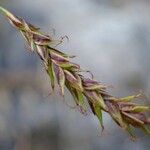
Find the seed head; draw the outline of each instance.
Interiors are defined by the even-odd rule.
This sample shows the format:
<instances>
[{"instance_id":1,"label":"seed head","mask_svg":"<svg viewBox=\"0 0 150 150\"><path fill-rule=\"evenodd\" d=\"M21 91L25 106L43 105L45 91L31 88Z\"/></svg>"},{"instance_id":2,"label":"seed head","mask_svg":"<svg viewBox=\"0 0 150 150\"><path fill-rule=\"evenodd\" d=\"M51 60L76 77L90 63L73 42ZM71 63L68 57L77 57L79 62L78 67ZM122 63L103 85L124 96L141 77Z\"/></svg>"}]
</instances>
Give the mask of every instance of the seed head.
<instances>
[{"instance_id":1,"label":"seed head","mask_svg":"<svg viewBox=\"0 0 150 150\"><path fill-rule=\"evenodd\" d=\"M79 65L72 62L69 60L74 56L70 56L60 51L52 46L54 41L58 41L57 45L63 41L56 40L52 38L48 35L46 35L40 32L40 28L34 26L24 20L20 18L15 16L4 8L0 7L0 11L4 14L11 24L22 34L26 41L32 51L37 53L43 62L45 67L45 69L50 78L51 84L52 89L54 90L56 83L59 86L61 95L64 96L64 91L65 85L72 95L75 102L82 112L85 113L87 109L85 104L88 103L93 113L99 120L102 129L104 129L103 121L102 112L103 111L107 112L118 125L123 129L129 133L131 137L135 137L132 131L132 127L140 128L146 132L146 133L150 134L150 132L147 126L150 125L150 117L144 113L150 111L150 106L143 106L139 104L133 103L131 101L136 98L140 98L141 94L134 95L121 98L117 98L112 96L108 94L107 90L107 86L106 86L99 82L93 79L93 74L91 78L87 78L82 74L83 70L81 69Z\"/></svg>"}]
</instances>

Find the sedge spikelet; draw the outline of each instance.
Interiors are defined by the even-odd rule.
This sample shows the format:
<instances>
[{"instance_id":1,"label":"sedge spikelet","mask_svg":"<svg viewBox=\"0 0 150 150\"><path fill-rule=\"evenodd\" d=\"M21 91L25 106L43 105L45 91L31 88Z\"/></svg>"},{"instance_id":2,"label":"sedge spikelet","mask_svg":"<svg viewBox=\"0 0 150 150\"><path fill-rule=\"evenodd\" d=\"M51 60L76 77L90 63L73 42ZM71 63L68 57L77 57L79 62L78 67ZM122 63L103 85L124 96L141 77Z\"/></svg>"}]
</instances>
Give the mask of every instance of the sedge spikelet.
<instances>
[{"instance_id":1,"label":"sedge spikelet","mask_svg":"<svg viewBox=\"0 0 150 150\"><path fill-rule=\"evenodd\" d=\"M54 42L58 42L55 44L57 45L63 41L59 40L55 40L48 35L44 34L40 32L40 28L34 26L24 20L20 18L15 16L7 10L0 6L0 10L13 26L22 34L30 48L32 52L37 53L43 62L45 67L45 69L50 78L51 82L51 86L53 90L57 82L60 89L61 95L64 96L64 91L65 85L73 97L76 104L82 112L85 112L85 104L87 101L93 113L97 117L103 130L104 127L102 113L103 111L107 112L118 125L123 129L128 132L131 137L136 138L132 131L132 127L140 128L146 132L146 133L150 134L148 126L150 125L150 117L144 113L150 111L150 106L144 106L131 102L132 100L141 96L141 94L134 95L121 98L117 98L108 94L107 87L99 82L95 81L91 76L91 78L87 78L82 74L83 70L79 67L81 66L70 61L73 56L70 56L64 53L53 47Z\"/></svg>"}]
</instances>

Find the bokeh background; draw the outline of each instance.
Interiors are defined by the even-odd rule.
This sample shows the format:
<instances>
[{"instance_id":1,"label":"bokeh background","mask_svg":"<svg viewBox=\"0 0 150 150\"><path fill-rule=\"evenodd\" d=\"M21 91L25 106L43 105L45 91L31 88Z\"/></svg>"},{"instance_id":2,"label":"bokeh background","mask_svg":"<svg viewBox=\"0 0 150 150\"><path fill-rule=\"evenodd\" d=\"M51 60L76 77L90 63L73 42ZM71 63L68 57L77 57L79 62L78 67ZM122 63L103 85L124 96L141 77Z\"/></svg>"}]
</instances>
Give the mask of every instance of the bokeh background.
<instances>
[{"instance_id":1,"label":"bokeh background","mask_svg":"<svg viewBox=\"0 0 150 150\"><path fill-rule=\"evenodd\" d=\"M150 0L0 0L0 4L11 11L15 14L40 27L45 31L57 38L64 35L68 36L70 40L69 42L66 41L61 45L57 47L67 53L76 55L74 62L78 63L84 68L90 70L94 74L96 79L114 87L109 92L118 96L124 96L136 93L140 90L144 91L145 95L147 96L147 100L143 100L144 103L149 103L150 95L150 7ZM57 92L47 97L50 91L50 85L48 77L45 72L41 61L35 54L31 54L26 48L25 44L20 34L8 24L4 17L0 16L0 150L114 150L118 149L125 150L149 150L150 144L150 138L138 130L136 132L139 138L137 142L132 142L129 138L111 119L108 115L104 114L104 122L106 130L105 134L101 137L99 124L98 120L91 114L84 116L77 111L67 106ZM73 100L66 90L65 101L71 105Z\"/></svg>"}]
</instances>

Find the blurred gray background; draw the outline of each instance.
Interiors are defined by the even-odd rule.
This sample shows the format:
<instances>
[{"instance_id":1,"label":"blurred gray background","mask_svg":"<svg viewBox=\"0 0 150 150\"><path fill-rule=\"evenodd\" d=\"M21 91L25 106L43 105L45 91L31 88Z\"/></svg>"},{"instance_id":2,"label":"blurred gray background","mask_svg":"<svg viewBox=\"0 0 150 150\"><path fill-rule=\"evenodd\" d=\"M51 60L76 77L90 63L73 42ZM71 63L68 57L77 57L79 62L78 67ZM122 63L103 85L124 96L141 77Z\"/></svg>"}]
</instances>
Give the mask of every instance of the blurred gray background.
<instances>
[{"instance_id":1,"label":"blurred gray background","mask_svg":"<svg viewBox=\"0 0 150 150\"><path fill-rule=\"evenodd\" d=\"M57 47L67 53L76 55L74 62L78 63L84 68L90 70L94 74L96 79L114 87L113 89L110 89L110 93L119 96L124 96L136 93L141 89L148 98L144 103L149 103L150 95L150 0L0 0L0 4L19 16L25 19L29 22L41 27L43 31L53 34L53 28L56 32L54 36L57 38L64 35L68 36L70 40L69 42L66 41L61 45ZM117 150L149 150L150 144L150 138L138 130L136 132L139 138L137 142L132 142L124 131L123 131L112 121L108 115L104 114L104 122L106 130L105 135L100 136L101 131L98 120L91 114L84 116L77 111L66 106L61 97L56 93L50 96L46 97L50 91L50 83L39 58L35 55L26 50L24 41L20 34L8 24L4 17L0 16L0 150ZM73 99L66 90L66 95L65 99L71 106Z\"/></svg>"}]
</instances>

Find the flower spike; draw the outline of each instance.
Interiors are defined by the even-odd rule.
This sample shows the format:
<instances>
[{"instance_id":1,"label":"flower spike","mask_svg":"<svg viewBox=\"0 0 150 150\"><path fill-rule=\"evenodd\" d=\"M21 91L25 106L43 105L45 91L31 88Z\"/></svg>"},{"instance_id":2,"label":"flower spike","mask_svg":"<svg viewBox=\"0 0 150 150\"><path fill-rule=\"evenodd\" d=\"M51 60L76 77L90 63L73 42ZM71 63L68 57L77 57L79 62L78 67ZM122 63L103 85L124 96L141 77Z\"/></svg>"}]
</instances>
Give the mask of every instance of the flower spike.
<instances>
[{"instance_id":1,"label":"flower spike","mask_svg":"<svg viewBox=\"0 0 150 150\"><path fill-rule=\"evenodd\" d=\"M86 104L88 103L93 113L98 119L103 130L104 129L102 111L107 112L118 125L119 126L126 131L127 131L132 138L136 138L135 137L132 131L132 127L140 128L146 132L146 133L150 134L150 131L148 127L150 124L150 117L144 112L150 112L150 106L143 106L139 104L133 103L131 101L136 98L140 98L141 93L136 95L129 96L122 98L117 98L112 96L108 94L107 90L107 86L103 85L102 83L98 82L93 79L93 73L91 78L87 78L81 74L82 70L79 65L72 62L69 60L74 56L70 56L60 51L53 46L54 41L62 42L63 38L60 41L56 40L49 36L42 33L38 28L34 26L22 19L14 15L7 10L0 6L0 11L17 30L20 31L32 51L37 53L43 62L47 73L50 78L51 84L52 89L54 90L56 84L60 85L59 86L60 92L63 97L64 95L64 90L65 86L70 91L77 106L80 108L81 112L86 112Z\"/></svg>"}]
</instances>

